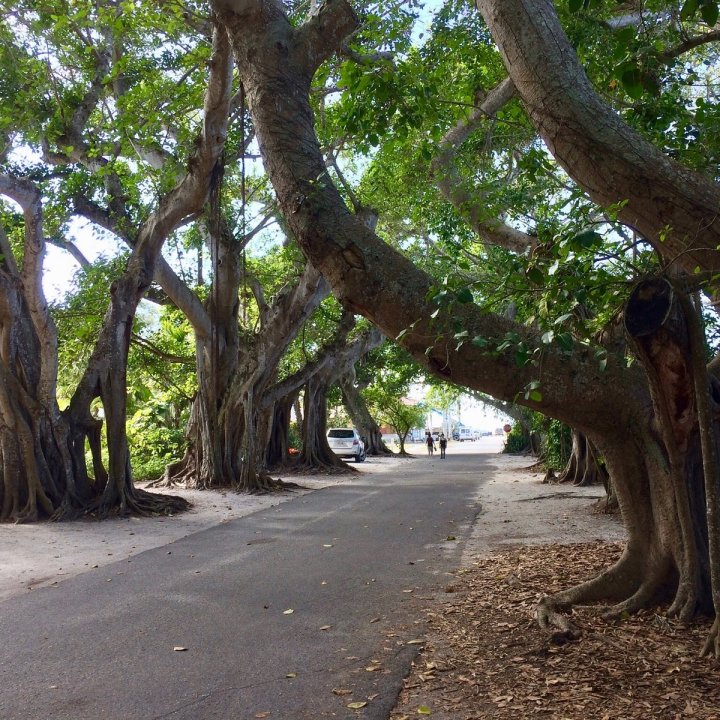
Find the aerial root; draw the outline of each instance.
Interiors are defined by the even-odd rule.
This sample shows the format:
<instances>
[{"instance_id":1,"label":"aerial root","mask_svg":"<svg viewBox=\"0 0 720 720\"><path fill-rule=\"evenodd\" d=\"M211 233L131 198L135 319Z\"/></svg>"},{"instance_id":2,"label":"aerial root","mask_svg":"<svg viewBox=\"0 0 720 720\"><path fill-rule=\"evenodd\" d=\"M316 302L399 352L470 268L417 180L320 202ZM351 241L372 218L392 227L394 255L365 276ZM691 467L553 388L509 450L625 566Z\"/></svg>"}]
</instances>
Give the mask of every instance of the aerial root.
<instances>
[{"instance_id":1,"label":"aerial root","mask_svg":"<svg viewBox=\"0 0 720 720\"><path fill-rule=\"evenodd\" d=\"M716 617L714 622L708 634L708 636L700 652L700 657L707 657L712 656L716 659L720 659L720 618Z\"/></svg>"}]
</instances>

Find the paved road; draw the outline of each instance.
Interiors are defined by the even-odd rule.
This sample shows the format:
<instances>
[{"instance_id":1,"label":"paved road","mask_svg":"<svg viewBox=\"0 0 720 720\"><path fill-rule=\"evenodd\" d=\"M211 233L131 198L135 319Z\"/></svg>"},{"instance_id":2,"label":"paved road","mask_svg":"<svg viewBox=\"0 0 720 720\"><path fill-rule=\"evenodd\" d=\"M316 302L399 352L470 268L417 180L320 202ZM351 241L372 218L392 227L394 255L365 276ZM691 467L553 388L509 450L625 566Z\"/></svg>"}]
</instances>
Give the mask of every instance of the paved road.
<instances>
[{"instance_id":1,"label":"paved road","mask_svg":"<svg viewBox=\"0 0 720 720\"><path fill-rule=\"evenodd\" d=\"M458 449L444 461L420 457L396 474L365 475L353 484L328 488L224 524L24 596L13 597L0 604L0 719L5 720L152 720L249 720L262 717L286 720L326 718L387 718L418 645L410 641L423 638L421 607L430 595L443 589L459 559L463 542L480 508L475 498L479 487L491 475L493 455L460 455ZM348 710L348 702L368 702L362 710Z\"/></svg>"}]
</instances>

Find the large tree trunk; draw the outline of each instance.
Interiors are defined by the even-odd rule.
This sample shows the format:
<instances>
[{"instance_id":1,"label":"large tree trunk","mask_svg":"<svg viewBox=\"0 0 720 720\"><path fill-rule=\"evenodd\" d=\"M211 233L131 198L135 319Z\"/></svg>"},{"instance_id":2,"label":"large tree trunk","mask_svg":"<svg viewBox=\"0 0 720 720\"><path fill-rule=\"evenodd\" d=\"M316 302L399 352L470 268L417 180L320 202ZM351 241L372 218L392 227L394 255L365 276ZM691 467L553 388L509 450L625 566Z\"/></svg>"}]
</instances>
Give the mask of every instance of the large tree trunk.
<instances>
[{"instance_id":1,"label":"large tree trunk","mask_svg":"<svg viewBox=\"0 0 720 720\"><path fill-rule=\"evenodd\" d=\"M600 460L597 449L586 435L578 430L571 429L572 445L568 462L566 466L557 478L557 482L562 483L569 482L576 486L586 486L595 484L599 482L606 486L608 478L607 471L604 466L600 464Z\"/></svg>"},{"instance_id":2,"label":"large tree trunk","mask_svg":"<svg viewBox=\"0 0 720 720\"><path fill-rule=\"evenodd\" d=\"M228 229L223 222L220 234L218 272L213 281L218 284L206 317L195 321L199 388L187 432L188 449L182 460L167 467L163 478L155 484L166 486L179 483L192 487L230 486L238 490L258 492L276 489L280 485L271 478L268 471L268 446L273 436L273 425L275 394L271 392L279 363L288 346L296 336L303 324L329 292L328 286L316 270L308 264L295 284L278 293L272 305L266 305L262 297L258 297L261 323L258 334L242 333L246 343L240 347L238 327L238 288L241 281L238 256ZM200 333L203 327L209 327L211 332Z\"/></svg>"},{"instance_id":3,"label":"large tree trunk","mask_svg":"<svg viewBox=\"0 0 720 720\"><path fill-rule=\"evenodd\" d=\"M61 519L96 511L101 516L113 512L141 514L178 511L188 506L186 500L139 491L133 486L126 433L126 371L130 334L137 305L152 279L155 263L165 238L205 202L210 179L223 147L228 113L232 67L226 33L221 30L214 34L212 70L206 95L204 124L186 173L142 225L124 274L111 286L111 299L99 338L69 407L60 415L56 401L57 338L41 288L43 246L41 193L27 181L1 176L0 191L17 201L24 209L26 241L22 273L18 272L8 244L4 242L2 274L5 316L0 319L0 327L7 342L2 363L3 386L0 429L3 445L3 501L0 517L26 520L43 515ZM98 84L91 87L77 112L69 120L64 139L77 156L84 154L83 122L100 97ZM98 420L91 415L91 404L98 396L102 401L107 427L108 472L102 466ZM84 463L86 438L92 451L95 481L91 483ZM23 353L37 352L35 359L17 357L20 340ZM120 191L112 198L120 202ZM110 172L108 186L115 179ZM14 470L10 464L21 460Z\"/></svg>"},{"instance_id":4,"label":"large tree trunk","mask_svg":"<svg viewBox=\"0 0 720 720\"><path fill-rule=\"evenodd\" d=\"M385 454L392 454L391 450L387 447L382 438L382 434L379 426L370 413L360 391L354 384L354 373L340 379L339 383L342 393L345 407L354 425L365 441L367 454L375 456Z\"/></svg>"},{"instance_id":5,"label":"large tree trunk","mask_svg":"<svg viewBox=\"0 0 720 720\"><path fill-rule=\"evenodd\" d=\"M90 482L75 464L69 443L69 429L66 418L60 414L54 395L45 399L40 379L46 370L46 363L57 364L57 354L41 352L41 343L32 322L18 271L13 261L9 243L3 242L0 248L0 391L0 520L29 521L53 515L71 487L79 502L87 501L91 494ZM46 340L50 340L54 330L48 327Z\"/></svg>"},{"instance_id":6,"label":"large tree trunk","mask_svg":"<svg viewBox=\"0 0 720 720\"><path fill-rule=\"evenodd\" d=\"M327 403L326 399L328 387L327 377L319 374L312 377L308 382L305 388L303 405L304 413L302 450L298 459L298 466L304 469L341 471L347 471L348 467L330 448L326 437L327 419Z\"/></svg>"},{"instance_id":7,"label":"large tree trunk","mask_svg":"<svg viewBox=\"0 0 720 720\"><path fill-rule=\"evenodd\" d=\"M541 623L554 623L570 636L578 634L568 619L558 614L575 604L610 599L619 601L606 612L611 617L638 610L654 602L670 599L669 614L687 622L698 613L712 610L710 569L705 495L700 438L698 431L692 357L685 318L669 283L662 279L642 282L635 289L626 308L626 326L649 378L655 422L627 428L625 437L603 438L597 443L605 458L611 478L623 479L614 484L628 534L628 545L618 564L594 580L545 599L538 610ZM720 390L719 385L712 400L716 407L714 418L718 417ZM715 442L720 433L715 421Z\"/></svg>"}]
</instances>

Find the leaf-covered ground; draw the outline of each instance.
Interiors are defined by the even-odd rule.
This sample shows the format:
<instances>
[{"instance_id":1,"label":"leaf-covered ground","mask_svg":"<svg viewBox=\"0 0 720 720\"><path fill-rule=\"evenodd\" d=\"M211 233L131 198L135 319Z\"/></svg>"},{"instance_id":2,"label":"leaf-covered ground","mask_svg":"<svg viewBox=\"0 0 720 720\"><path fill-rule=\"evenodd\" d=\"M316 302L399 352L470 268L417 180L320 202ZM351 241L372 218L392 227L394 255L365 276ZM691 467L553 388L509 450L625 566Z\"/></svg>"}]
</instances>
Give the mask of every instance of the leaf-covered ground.
<instances>
[{"instance_id":1,"label":"leaf-covered ground","mask_svg":"<svg viewBox=\"0 0 720 720\"><path fill-rule=\"evenodd\" d=\"M600 618L596 608L580 608L574 612L575 622L584 630L581 641L556 647L534 621L534 608L540 596L590 578L620 555L621 544L591 543L579 545L552 545L506 549L480 559L472 568L459 571L443 598L427 610L429 633L423 652L418 656L391 719L400 720L429 716L439 720L458 720L548 718L563 720L624 720L643 718L720 720L720 663L697 657L710 624L686 628L664 618L661 608L636 615L612 626Z\"/></svg>"}]
</instances>

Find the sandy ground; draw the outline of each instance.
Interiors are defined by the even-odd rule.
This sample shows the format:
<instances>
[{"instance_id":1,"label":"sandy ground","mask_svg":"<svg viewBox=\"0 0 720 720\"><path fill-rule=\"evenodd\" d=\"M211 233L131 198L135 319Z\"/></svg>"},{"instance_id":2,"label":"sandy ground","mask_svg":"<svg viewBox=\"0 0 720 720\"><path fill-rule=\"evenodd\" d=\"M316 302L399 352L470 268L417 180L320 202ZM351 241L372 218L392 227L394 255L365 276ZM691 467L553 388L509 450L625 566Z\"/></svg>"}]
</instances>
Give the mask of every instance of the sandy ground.
<instances>
[{"instance_id":1,"label":"sandy ground","mask_svg":"<svg viewBox=\"0 0 720 720\"><path fill-rule=\"evenodd\" d=\"M231 492L175 491L194 503L190 512L168 517L115 519L99 522L91 520L61 524L0 525L0 601L17 594L30 592L41 587L56 584L69 577L93 570L224 522L267 508L330 485L358 482L363 475L407 470L417 461L392 457L371 459L356 467L360 473L337 476L304 476L295 479L307 489L262 496L249 496ZM465 553L468 559L503 544L523 544L622 538L622 529L616 518L590 512L589 498L602 497L602 488L574 488L541 485L541 474L528 471L529 458L496 454L491 461L495 471L478 495L483 509ZM447 452L498 453L503 438L491 437L475 443L451 444ZM422 457L419 447L408 446L410 450Z\"/></svg>"}]
</instances>

